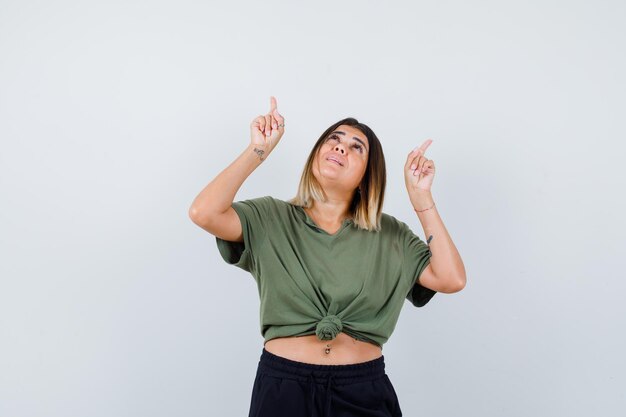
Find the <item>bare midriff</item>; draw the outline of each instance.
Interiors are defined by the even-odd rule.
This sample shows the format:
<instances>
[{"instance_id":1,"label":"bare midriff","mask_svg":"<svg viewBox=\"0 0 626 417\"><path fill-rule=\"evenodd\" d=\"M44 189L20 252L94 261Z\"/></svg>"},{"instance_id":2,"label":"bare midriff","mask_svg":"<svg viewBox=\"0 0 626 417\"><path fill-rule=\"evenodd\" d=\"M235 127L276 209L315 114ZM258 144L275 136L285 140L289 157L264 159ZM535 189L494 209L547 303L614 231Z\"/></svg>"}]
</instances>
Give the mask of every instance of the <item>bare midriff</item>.
<instances>
[{"instance_id":1,"label":"bare midriff","mask_svg":"<svg viewBox=\"0 0 626 417\"><path fill-rule=\"evenodd\" d=\"M314 334L310 335L274 338L268 341L264 344L265 350L273 354L295 361L313 364L335 365L354 364L368 361L376 359L382 356L382 348L372 343L358 340L340 331L333 340L321 340Z\"/></svg>"}]
</instances>

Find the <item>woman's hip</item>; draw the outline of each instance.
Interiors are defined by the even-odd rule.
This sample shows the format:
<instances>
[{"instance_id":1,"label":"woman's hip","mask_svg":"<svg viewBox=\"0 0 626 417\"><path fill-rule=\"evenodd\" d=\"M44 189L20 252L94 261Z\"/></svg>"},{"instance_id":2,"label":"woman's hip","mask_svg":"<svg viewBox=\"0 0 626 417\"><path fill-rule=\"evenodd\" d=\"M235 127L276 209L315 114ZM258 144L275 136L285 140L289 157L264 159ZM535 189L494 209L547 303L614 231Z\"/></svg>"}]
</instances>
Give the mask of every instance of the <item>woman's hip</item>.
<instances>
[{"instance_id":1,"label":"woman's hip","mask_svg":"<svg viewBox=\"0 0 626 417\"><path fill-rule=\"evenodd\" d=\"M361 363L341 365L329 365L313 364L295 361L273 354L263 348L259 362L253 388L249 417L282 416L296 417L301 416L347 417L352 416L370 417L402 416L396 393L385 371L384 356Z\"/></svg>"}]
</instances>

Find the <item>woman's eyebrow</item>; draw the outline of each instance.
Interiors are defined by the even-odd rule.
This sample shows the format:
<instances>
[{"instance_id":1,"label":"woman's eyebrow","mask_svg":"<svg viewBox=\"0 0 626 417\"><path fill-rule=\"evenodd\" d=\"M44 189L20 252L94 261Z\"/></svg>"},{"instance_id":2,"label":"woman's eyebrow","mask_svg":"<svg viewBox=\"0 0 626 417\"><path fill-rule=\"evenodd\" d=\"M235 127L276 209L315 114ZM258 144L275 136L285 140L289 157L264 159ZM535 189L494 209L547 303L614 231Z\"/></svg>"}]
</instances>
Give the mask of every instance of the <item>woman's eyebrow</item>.
<instances>
[{"instance_id":1,"label":"woman's eyebrow","mask_svg":"<svg viewBox=\"0 0 626 417\"><path fill-rule=\"evenodd\" d=\"M354 137L352 138L362 144L365 149L367 150L367 147L364 142L360 139L356 137ZM337 133L343 135L345 135L345 132L341 131L335 131L331 133Z\"/></svg>"}]
</instances>

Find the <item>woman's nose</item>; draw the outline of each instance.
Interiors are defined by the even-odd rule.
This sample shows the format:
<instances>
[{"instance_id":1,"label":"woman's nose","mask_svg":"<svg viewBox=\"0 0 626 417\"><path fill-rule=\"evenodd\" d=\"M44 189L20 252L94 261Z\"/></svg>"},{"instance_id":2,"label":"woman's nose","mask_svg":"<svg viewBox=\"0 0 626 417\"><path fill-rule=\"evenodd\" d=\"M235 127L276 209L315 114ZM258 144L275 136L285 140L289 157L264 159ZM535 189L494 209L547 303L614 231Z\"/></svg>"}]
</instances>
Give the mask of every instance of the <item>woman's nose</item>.
<instances>
[{"instance_id":1,"label":"woman's nose","mask_svg":"<svg viewBox=\"0 0 626 417\"><path fill-rule=\"evenodd\" d=\"M336 145L335 148L335 150L340 152L342 153L346 152L345 151L341 145Z\"/></svg>"}]
</instances>

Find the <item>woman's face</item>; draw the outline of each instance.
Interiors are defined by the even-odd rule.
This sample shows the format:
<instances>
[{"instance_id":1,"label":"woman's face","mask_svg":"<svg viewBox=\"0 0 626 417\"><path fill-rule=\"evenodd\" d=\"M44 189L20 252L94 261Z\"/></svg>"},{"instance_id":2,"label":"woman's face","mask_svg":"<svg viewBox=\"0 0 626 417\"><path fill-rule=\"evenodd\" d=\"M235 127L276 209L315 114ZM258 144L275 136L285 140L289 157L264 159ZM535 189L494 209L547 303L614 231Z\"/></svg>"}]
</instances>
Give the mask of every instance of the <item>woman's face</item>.
<instances>
[{"instance_id":1,"label":"woman's face","mask_svg":"<svg viewBox=\"0 0 626 417\"><path fill-rule=\"evenodd\" d=\"M343 189L347 192L351 192L359 186L367 168L369 145L367 138L360 130L347 125L341 125L328 135L317 153L313 166L313 173L322 186Z\"/></svg>"}]
</instances>

